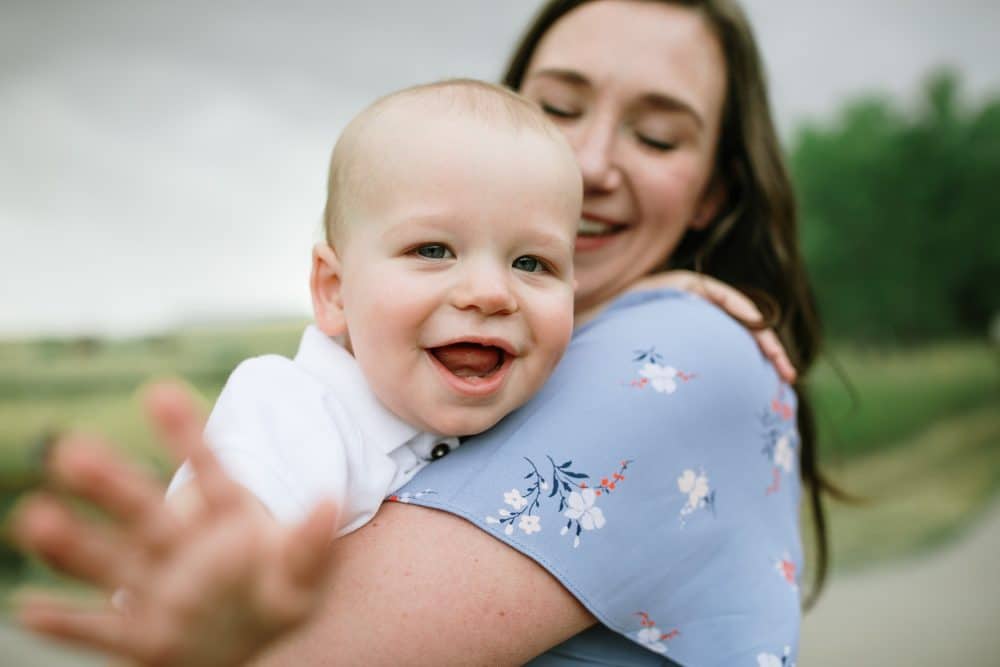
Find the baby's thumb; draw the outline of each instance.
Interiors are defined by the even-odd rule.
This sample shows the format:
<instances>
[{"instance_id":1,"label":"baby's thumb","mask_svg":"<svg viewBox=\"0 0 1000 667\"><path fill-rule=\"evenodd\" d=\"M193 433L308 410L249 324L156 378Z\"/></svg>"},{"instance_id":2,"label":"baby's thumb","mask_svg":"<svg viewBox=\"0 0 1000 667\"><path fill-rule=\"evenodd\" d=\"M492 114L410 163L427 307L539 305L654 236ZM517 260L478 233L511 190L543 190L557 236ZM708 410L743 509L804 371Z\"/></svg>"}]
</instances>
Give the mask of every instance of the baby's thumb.
<instances>
[{"instance_id":1,"label":"baby's thumb","mask_svg":"<svg viewBox=\"0 0 1000 667\"><path fill-rule=\"evenodd\" d=\"M331 501L322 501L313 509L305 520L293 528L288 540L285 555L287 570L292 580L297 584L308 586L320 583L329 569L333 542L338 519L338 509Z\"/></svg>"}]
</instances>

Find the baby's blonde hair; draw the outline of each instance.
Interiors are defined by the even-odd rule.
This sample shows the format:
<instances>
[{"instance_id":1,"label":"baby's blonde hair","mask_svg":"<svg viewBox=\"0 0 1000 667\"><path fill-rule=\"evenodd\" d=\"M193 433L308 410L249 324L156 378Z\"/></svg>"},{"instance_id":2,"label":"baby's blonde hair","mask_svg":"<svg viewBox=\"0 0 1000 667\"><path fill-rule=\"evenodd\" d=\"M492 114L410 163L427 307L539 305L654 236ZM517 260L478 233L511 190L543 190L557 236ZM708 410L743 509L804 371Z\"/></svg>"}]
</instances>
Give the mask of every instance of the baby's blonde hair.
<instances>
[{"instance_id":1,"label":"baby's blonde hair","mask_svg":"<svg viewBox=\"0 0 1000 667\"><path fill-rule=\"evenodd\" d=\"M371 132L377 132L379 118L388 111L404 105L421 104L429 106L435 111L446 113L458 111L492 126L506 127L514 131L527 130L541 133L552 139L564 149L569 150L561 133L545 116L536 105L520 95L496 84L472 79L451 79L410 87L383 96L364 109L350 121L337 142L331 156L328 179L328 194L324 214L324 229L327 242L333 245L335 239L343 229L353 203L364 197L372 180L365 167L372 164L363 159L366 151L366 141Z\"/></svg>"}]
</instances>

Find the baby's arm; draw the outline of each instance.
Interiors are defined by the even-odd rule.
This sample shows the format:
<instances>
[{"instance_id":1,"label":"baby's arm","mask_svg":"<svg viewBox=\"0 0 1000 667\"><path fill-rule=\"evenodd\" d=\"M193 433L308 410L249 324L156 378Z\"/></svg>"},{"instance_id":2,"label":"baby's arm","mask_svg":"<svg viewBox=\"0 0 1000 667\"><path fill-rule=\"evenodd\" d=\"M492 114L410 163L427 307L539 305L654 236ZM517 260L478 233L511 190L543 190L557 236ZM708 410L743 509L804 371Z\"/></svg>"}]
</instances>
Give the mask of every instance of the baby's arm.
<instances>
[{"instance_id":1,"label":"baby's arm","mask_svg":"<svg viewBox=\"0 0 1000 667\"><path fill-rule=\"evenodd\" d=\"M190 414L190 397L176 386L159 386L148 395L147 405L177 454L190 462L196 477L164 503L161 485L136 469L125 465L103 447L83 437L68 438L54 451L50 475L69 493L91 502L113 518L110 524L72 513L66 501L42 494L29 499L19 513L14 528L22 545L57 569L116 595L118 608L82 609L65 601L39 596L25 597L21 604L21 622L35 631L150 665L221 666L242 664L283 634L305 622L318 606L331 561L329 557L337 510L329 503L321 503L297 526L279 524L248 491L227 477L211 452L200 444L200 434L170 431L170 412ZM175 423L191 424L182 418Z\"/></svg>"}]
</instances>

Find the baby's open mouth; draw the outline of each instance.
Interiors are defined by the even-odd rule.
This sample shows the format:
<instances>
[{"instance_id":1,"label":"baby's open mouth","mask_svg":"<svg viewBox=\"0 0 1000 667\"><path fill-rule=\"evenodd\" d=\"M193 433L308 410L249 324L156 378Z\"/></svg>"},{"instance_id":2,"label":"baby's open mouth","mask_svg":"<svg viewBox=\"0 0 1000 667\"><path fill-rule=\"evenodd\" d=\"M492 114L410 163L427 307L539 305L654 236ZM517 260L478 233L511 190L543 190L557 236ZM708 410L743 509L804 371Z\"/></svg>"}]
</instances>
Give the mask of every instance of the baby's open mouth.
<instances>
[{"instance_id":1,"label":"baby's open mouth","mask_svg":"<svg viewBox=\"0 0 1000 667\"><path fill-rule=\"evenodd\" d=\"M478 377L483 378L488 377L496 372L503 366L507 353L499 347L468 342L460 342L427 349L429 353L433 355L447 370L457 377L466 378Z\"/></svg>"}]
</instances>

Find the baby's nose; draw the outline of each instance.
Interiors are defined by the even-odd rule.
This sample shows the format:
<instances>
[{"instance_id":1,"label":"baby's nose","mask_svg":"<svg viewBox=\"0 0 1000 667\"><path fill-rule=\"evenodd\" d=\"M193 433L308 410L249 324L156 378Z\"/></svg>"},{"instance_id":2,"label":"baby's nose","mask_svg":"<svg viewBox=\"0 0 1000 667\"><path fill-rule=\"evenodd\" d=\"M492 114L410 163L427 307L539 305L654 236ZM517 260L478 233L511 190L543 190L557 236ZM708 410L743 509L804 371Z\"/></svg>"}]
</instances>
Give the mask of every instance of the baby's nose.
<instances>
[{"instance_id":1,"label":"baby's nose","mask_svg":"<svg viewBox=\"0 0 1000 667\"><path fill-rule=\"evenodd\" d=\"M518 307L517 301L509 283L510 277L504 272L479 268L469 268L462 281L453 292L454 296L453 302L456 307L463 310L474 309L486 315L509 314L517 311Z\"/></svg>"}]
</instances>

